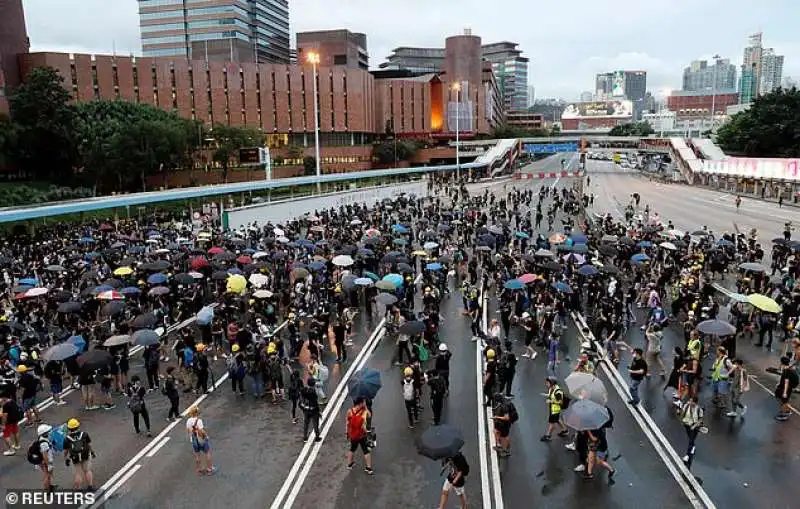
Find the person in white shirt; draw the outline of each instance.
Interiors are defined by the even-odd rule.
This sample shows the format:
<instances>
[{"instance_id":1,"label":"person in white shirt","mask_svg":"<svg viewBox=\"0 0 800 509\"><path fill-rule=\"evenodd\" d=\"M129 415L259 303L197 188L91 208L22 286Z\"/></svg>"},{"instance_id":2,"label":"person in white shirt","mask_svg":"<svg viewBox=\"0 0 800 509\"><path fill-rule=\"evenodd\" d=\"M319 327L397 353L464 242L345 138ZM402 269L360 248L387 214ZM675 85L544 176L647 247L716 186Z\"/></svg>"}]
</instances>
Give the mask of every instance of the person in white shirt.
<instances>
[{"instance_id":1,"label":"person in white shirt","mask_svg":"<svg viewBox=\"0 0 800 509\"><path fill-rule=\"evenodd\" d=\"M210 438L199 415L199 408L195 406L190 409L186 423L186 427L189 438L195 457L196 470L198 475L213 474L215 470L213 465L210 444ZM203 467L203 458L205 461L205 467Z\"/></svg>"}]
</instances>

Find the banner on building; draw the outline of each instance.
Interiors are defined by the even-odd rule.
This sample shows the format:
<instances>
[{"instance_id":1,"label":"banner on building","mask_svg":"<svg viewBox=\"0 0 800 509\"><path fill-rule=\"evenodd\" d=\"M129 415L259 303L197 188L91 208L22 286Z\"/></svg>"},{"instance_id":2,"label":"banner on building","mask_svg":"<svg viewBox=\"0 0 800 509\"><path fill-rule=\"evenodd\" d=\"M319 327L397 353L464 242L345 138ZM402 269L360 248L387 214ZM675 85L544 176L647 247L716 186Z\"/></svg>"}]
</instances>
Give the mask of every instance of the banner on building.
<instances>
[{"instance_id":1,"label":"banner on building","mask_svg":"<svg viewBox=\"0 0 800 509\"><path fill-rule=\"evenodd\" d=\"M625 71L615 71L613 75L611 95L614 97L619 97L623 98L626 96L625 83Z\"/></svg>"},{"instance_id":2,"label":"banner on building","mask_svg":"<svg viewBox=\"0 0 800 509\"><path fill-rule=\"evenodd\" d=\"M732 157L724 160L714 161L706 160L702 161L702 173L717 174L715 175L749 178L800 181L800 159L766 158L740 158Z\"/></svg>"},{"instance_id":3,"label":"banner on building","mask_svg":"<svg viewBox=\"0 0 800 509\"><path fill-rule=\"evenodd\" d=\"M583 102L568 104L562 114L561 119L567 119L604 118L629 118L633 116L633 106L631 101L627 100L612 100L606 101Z\"/></svg>"}]
</instances>

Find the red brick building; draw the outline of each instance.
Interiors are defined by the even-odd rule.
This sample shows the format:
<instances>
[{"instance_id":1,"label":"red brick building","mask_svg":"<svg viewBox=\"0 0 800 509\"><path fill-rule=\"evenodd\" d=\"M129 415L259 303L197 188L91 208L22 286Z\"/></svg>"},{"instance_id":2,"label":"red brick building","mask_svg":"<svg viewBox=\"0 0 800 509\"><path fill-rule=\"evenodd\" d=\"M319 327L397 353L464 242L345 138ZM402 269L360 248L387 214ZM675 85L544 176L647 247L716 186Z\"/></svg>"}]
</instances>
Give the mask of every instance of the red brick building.
<instances>
[{"instance_id":1,"label":"red brick building","mask_svg":"<svg viewBox=\"0 0 800 509\"><path fill-rule=\"evenodd\" d=\"M676 112L676 120L683 120L699 118L708 118L711 114L712 104L715 111L715 115L726 115L727 107L738 104L739 98L738 92L734 90L717 90L716 92L708 91L697 92L697 91L686 92L682 91L673 91L671 95L667 97L667 108L671 111Z\"/></svg>"}]
</instances>

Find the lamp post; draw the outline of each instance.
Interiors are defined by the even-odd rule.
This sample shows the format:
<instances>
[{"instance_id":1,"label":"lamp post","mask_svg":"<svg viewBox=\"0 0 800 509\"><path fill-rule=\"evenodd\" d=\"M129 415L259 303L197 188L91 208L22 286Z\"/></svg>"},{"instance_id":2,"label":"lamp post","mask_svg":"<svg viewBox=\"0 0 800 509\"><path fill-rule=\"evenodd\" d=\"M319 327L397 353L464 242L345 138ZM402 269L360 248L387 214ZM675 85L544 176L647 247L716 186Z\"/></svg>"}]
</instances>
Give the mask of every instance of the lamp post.
<instances>
[{"instance_id":1,"label":"lamp post","mask_svg":"<svg viewBox=\"0 0 800 509\"><path fill-rule=\"evenodd\" d=\"M460 98L460 94L461 86L459 82L457 82L452 85L452 90L456 92L456 117L455 121L456 139L456 178L457 182L460 181L460 153L459 136Z\"/></svg>"},{"instance_id":2,"label":"lamp post","mask_svg":"<svg viewBox=\"0 0 800 509\"><path fill-rule=\"evenodd\" d=\"M307 61L312 65L313 73L313 89L314 121L315 147L315 161L317 181L317 191L319 195L321 192L321 184L320 180L321 175L319 137L319 112L317 86L317 67L320 61L319 53L311 51L307 55Z\"/></svg>"},{"instance_id":3,"label":"lamp post","mask_svg":"<svg viewBox=\"0 0 800 509\"><path fill-rule=\"evenodd\" d=\"M712 93L711 116L711 130L713 135L713 131L715 122L715 110L716 88L716 84L718 68L718 62L720 58L721 58L719 54L715 54L712 58L714 59L714 69L712 75Z\"/></svg>"}]
</instances>

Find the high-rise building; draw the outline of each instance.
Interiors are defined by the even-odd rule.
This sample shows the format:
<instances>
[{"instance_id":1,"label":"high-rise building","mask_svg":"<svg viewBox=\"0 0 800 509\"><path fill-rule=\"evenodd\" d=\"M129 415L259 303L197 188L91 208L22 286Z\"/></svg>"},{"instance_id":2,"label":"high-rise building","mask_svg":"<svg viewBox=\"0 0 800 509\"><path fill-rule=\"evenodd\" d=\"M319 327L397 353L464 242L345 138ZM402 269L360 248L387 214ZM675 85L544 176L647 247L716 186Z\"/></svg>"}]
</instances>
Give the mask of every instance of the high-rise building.
<instances>
[{"instance_id":1,"label":"high-rise building","mask_svg":"<svg viewBox=\"0 0 800 509\"><path fill-rule=\"evenodd\" d=\"M764 48L762 41L762 32L749 36L748 45L744 50L741 77L739 83L740 104L747 104L760 95L771 92L781 84L784 58L782 55L776 55L773 48Z\"/></svg>"},{"instance_id":2,"label":"high-rise building","mask_svg":"<svg viewBox=\"0 0 800 509\"><path fill-rule=\"evenodd\" d=\"M505 110L521 110L529 107L533 104L529 98L528 77L528 58L522 56L517 43L503 42L481 45L481 58L491 63L502 97L502 104ZM446 50L442 48L398 47L393 50L384 63L380 64L380 69L391 70L404 70L418 73L441 72L445 70Z\"/></svg>"},{"instance_id":3,"label":"high-rise building","mask_svg":"<svg viewBox=\"0 0 800 509\"><path fill-rule=\"evenodd\" d=\"M19 84L20 76L17 55L28 52L30 46L27 34L22 0L0 0L0 101L5 102L6 88L12 88Z\"/></svg>"},{"instance_id":4,"label":"high-rise building","mask_svg":"<svg viewBox=\"0 0 800 509\"><path fill-rule=\"evenodd\" d=\"M492 64L493 71L497 79L503 100L503 105L506 111L527 109L528 105L528 58L521 55L522 51L516 48L519 44L505 41L482 46L482 58Z\"/></svg>"},{"instance_id":5,"label":"high-rise building","mask_svg":"<svg viewBox=\"0 0 800 509\"><path fill-rule=\"evenodd\" d=\"M320 60L320 65L328 67L341 65L352 68L368 69L369 65L367 49L367 36L362 33L354 33L344 29L307 32L300 32L296 34L297 53L296 58L301 63L306 62L306 54L310 51L318 52Z\"/></svg>"},{"instance_id":6,"label":"high-rise building","mask_svg":"<svg viewBox=\"0 0 800 509\"><path fill-rule=\"evenodd\" d=\"M689 66L683 70L682 91L700 91L708 89L731 89L736 88L736 66L730 63L730 59L716 59L713 65L709 66L707 60L700 60L692 61Z\"/></svg>"},{"instance_id":7,"label":"high-rise building","mask_svg":"<svg viewBox=\"0 0 800 509\"><path fill-rule=\"evenodd\" d=\"M288 0L214 0L200 3L189 0L138 0L143 55L151 57L174 57L183 56L191 60L215 60L282 63L290 63Z\"/></svg>"},{"instance_id":8,"label":"high-rise building","mask_svg":"<svg viewBox=\"0 0 800 509\"><path fill-rule=\"evenodd\" d=\"M635 102L643 100L646 93L646 71L624 71L623 70L597 74L595 88L597 96L596 100L621 99L628 99Z\"/></svg>"}]
</instances>

